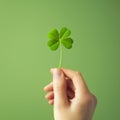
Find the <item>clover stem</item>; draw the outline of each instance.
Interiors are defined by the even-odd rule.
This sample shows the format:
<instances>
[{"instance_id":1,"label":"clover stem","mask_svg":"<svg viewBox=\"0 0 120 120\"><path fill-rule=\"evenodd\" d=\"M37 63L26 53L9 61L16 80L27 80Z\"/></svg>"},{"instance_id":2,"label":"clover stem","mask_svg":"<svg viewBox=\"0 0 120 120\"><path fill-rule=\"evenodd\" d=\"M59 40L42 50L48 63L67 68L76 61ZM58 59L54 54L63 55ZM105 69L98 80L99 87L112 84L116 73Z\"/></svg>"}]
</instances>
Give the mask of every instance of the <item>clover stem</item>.
<instances>
[{"instance_id":1,"label":"clover stem","mask_svg":"<svg viewBox=\"0 0 120 120\"><path fill-rule=\"evenodd\" d=\"M62 45L60 40L60 53L59 64L58 68L61 68L62 60Z\"/></svg>"}]
</instances>

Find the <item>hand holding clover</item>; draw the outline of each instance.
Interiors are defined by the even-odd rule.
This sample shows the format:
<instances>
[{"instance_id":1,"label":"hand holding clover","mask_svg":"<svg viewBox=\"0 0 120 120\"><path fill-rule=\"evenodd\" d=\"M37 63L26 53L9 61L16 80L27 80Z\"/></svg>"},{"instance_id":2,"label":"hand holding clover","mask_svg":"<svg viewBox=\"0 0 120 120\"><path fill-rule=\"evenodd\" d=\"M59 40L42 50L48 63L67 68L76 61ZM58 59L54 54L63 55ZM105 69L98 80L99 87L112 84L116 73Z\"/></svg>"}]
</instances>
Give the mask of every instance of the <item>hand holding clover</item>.
<instances>
[{"instance_id":1,"label":"hand holding clover","mask_svg":"<svg viewBox=\"0 0 120 120\"><path fill-rule=\"evenodd\" d=\"M86 84L81 73L77 71L74 71L69 69L61 68L62 56L62 44L65 48L69 49L72 48L73 40L69 37L71 33L72 32L68 29L64 27L60 30L60 34L57 30L58 29L54 29L50 32L49 32L48 36L50 40L48 41L48 45L50 48L50 49L54 51L58 49L59 46L60 50L60 60L58 68L51 69L51 73L53 74L53 81L44 88L44 89L47 93L48 94L44 97L49 101L49 104L54 105L54 119L57 120L92 120L93 114L95 110L97 102L97 100L95 96L91 93Z\"/></svg>"}]
</instances>

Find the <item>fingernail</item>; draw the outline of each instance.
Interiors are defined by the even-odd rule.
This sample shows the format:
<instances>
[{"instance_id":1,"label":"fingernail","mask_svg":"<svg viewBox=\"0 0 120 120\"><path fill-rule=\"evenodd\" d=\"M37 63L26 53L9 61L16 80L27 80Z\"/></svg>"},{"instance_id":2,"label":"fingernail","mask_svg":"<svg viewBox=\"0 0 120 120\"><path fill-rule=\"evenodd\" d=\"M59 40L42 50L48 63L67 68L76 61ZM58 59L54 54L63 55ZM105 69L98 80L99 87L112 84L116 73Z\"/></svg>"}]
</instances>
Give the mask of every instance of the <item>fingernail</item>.
<instances>
[{"instance_id":1,"label":"fingernail","mask_svg":"<svg viewBox=\"0 0 120 120\"><path fill-rule=\"evenodd\" d=\"M61 73L59 69L55 68L54 70L53 68L53 75L55 79L60 77L61 75Z\"/></svg>"}]
</instances>

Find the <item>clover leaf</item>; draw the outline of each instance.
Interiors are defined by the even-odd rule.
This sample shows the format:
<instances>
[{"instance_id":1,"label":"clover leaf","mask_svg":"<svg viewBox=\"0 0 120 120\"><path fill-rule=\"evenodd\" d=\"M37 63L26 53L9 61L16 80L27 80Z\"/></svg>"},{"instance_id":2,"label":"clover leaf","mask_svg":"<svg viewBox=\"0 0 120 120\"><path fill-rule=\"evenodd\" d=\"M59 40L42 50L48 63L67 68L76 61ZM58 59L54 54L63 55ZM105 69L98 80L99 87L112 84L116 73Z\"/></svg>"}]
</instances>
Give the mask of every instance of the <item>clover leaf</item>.
<instances>
[{"instance_id":1,"label":"clover leaf","mask_svg":"<svg viewBox=\"0 0 120 120\"><path fill-rule=\"evenodd\" d=\"M68 37L71 35L71 32L68 28L64 27L60 30L60 31L59 33L57 29L52 29L48 34L49 42L48 40L48 45L52 51L54 51L58 49L60 46L60 54L59 67L58 65L59 69L61 67L62 59L62 44L65 48L70 49L72 48L73 41L72 38Z\"/></svg>"}]
</instances>

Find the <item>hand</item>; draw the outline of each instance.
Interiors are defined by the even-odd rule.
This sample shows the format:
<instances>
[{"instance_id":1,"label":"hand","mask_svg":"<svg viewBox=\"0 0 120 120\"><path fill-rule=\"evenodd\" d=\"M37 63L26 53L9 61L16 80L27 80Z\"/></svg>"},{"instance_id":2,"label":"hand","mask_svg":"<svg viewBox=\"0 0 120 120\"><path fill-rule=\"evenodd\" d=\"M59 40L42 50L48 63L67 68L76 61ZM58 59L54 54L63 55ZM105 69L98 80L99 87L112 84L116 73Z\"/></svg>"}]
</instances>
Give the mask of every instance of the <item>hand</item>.
<instances>
[{"instance_id":1,"label":"hand","mask_svg":"<svg viewBox=\"0 0 120 120\"><path fill-rule=\"evenodd\" d=\"M54 68L56 69L51 69L51 73L53 74L53 82L52 82L43 89L47 92L48 92L46 96L45 96L46 98L49 102L49 104L54 105L54 119L57 120L92 120L92 118L97 102L97 100L95 96L89 91L85 82L83 79L82 75L78 72L67 69L61 68L62 69L58 69Z\"/></svg>"}]
</instances>

